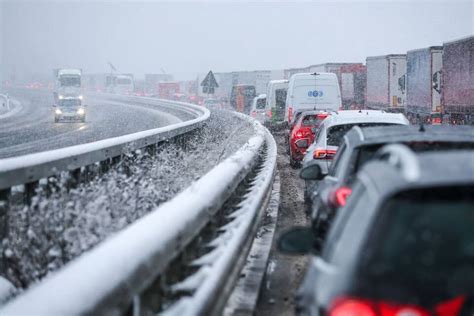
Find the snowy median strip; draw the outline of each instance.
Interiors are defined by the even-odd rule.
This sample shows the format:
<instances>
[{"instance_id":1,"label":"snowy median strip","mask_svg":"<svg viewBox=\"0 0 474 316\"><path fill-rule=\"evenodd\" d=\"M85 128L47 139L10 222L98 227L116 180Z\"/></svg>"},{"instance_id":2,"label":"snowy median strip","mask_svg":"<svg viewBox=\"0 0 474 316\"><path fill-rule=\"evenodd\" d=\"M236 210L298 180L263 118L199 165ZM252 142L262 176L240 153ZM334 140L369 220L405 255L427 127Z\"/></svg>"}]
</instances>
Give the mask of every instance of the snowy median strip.
<instances>
[{"instance_id":1,"label":"snowy median strip","mask_svg":"<svg viewBox=\"0 0 474 316\"><path fill-rule=\"evenodd\" d=\"M272 184L276 162L276 146L273 139L261 125L256 123L256 134L236 153L218 165L180 194L151 213L145 216L69 264L57 273L52 275L17 298L0 310L0 315L67 315L90 314L117 314L127 308L165 269L171 261L203 228L231 195L256 164L264 144L268 147L263 167L254 181L253 190L242 203L241 208L244 212L236 219L240 221L233 230L232 237L228 241L224 252L210 268L212 273L203 272L202 277L208 276L196 294L183 308L189 311L189 303L203 309L213 298L208 295L217 289L217 285L226 276L222 274L231 267L252 225L258 224L258 214Z\"/></svg>"}]
</instances>

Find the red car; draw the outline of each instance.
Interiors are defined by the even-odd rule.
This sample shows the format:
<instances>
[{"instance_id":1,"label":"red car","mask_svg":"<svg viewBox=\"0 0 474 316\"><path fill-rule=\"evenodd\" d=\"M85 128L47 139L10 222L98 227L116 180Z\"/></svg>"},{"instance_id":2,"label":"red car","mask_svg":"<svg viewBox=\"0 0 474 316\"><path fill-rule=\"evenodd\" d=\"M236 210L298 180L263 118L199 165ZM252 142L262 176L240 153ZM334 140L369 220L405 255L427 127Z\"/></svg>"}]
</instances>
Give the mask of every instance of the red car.
<instances>
[{"instance_id":1,"label":"red car","mask_svg":"<svg viewBox=\"0 0 474 316\"><path fill-rule=\"evenodd\" d=\"M330 113L319 111L308 111L300 114L295 121L295 123L291 129L289 135L289 139L288 141L289 147L290 165L295 168L303 158L309 145L314 141L315 133L319 127L321 123Z\"/></svg>"}]
</instances>

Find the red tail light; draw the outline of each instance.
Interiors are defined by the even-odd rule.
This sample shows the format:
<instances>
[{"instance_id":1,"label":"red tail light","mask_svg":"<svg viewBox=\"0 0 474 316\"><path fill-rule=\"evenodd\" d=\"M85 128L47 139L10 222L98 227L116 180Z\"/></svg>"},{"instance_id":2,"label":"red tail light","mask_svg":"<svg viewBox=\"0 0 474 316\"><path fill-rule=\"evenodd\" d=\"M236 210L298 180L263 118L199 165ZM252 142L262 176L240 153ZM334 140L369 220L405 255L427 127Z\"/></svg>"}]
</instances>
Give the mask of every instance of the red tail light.
<instances>
[{"instance_id":1,"label":"red tail light","mask_svg":"<svg viewBox=\"0 0 474 316\"><path fill-rule=\"evenodd\" d=\"M464 296L460 296L445 302L439 303L441 304L436 305L435 309L438 316L445 316L458 315L461 309L463 304L464 304L465 298Z\"/></svg>"},{"instance_id":2,"label":"red tail light","mask_svg":"<svg viewBox=\"0 0 474 316\"><path fill-rule=\"evenodd\" d=\"M272 110L268 110L270 111L267 111L267 115L271 120L272 116Z\"/></svg>"},{"instance_id":3,"label":"red tail light","mask_svg":"<svg viewBox=\"0 0 474 316\"><path fill-rule=\"evenodd\" d=\"M348 198L351 194L352 192L351 188L345 187L341 187L333 191L329 197L329 202L336 208L345 206Z\"/></svg>"},{"instance_id":4,"label":"red tail light","mask_svg":"<svg viewBox=\"0 0 474 316\"><path fill-rule=\"evenodd\" d=\"M288 109L288 121L291 122L293 118L293 108L290 106Z\"/></svg>"},{"instance_id":5,"label":"red tail light","mask_svg":"<svg viewBox=\"0 0 474 316\"><path fill-rule=\"evenodd\" d=\"M256 116L256 112L254 111L252 111L251 115L254 119Z\"/></svg>"},{"instance_id":6,"label":"red tail light","mask_svg":"<svg viewBox=\"0 0 474 316\"><path fill-rule=\"evenodd\" d=\"M344 298L335 301L328 314L331 316L400 316L404 315L417 316L428 316L430 315L429 311L417 306L411 305L396 304L387 302L375 302L373 301L355 298Z\"/></svg>"},{"instance_id":7,"label":"red tail light","mask_svg":"<svg viewBox=\"0 0 474 316\"><path fill-rule=\"evenodd\" d=\"M316 159L333 159L336 153L336 150L332 150L316 149L313 153L313 158Z\"/></svg>"},{"instance_id":8,"label":"red tail light","mask_svg":"<svg viewBox=\"0 0 474 316\"><path fill-rule=\"evenodd\" d=\"M369 301L365 300L345 298L346 299L340 299L336 301L330 309L328 315L331 316L377 316L375 304Z\"/></svg>"},{"instance_id":9,"label":"red tail light","mask_svg":"<svg viewBox=\"0 0 474 316\"><path fill-rule=\"evenodd\" d=\"M296 137L298 138L302 138L304 135L302 131L297 131L295 134Z\"/></svg>"}]
</instances>

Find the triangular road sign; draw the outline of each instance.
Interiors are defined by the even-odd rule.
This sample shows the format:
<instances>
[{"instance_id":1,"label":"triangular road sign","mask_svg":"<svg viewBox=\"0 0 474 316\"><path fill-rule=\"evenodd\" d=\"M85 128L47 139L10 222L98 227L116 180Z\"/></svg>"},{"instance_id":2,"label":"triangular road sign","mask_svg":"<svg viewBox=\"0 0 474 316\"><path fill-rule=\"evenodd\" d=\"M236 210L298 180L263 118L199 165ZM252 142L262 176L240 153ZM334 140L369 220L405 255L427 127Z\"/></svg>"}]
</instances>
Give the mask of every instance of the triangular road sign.
<instances>
[{"instance_id":1,"label":"triangular road sign","mask_svg":"<svg viewBox=\"0 0 474 316\"><path fill-rule=\"evenodd\" d=\"M220 87L219 86L212 71L209 71L205 78L201 83L202 88L203 87L207 87L209 89L216 88Z\"/></svg>"}]
</instances>

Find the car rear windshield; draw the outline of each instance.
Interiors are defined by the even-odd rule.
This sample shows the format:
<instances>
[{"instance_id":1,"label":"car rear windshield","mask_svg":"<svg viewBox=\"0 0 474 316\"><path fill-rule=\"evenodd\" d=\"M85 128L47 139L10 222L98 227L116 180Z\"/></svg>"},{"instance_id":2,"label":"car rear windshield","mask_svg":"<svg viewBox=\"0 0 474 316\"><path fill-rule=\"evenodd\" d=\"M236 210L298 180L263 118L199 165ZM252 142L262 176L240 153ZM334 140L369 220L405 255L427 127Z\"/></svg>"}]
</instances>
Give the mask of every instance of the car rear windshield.
<instances>
[{"instance_id":1,"label":"car rear windshield","mask_svg":"<svg viewBox=\"0 0 474 316\"><path fill-rule=\"evenodd\" d=\"M318 127L322 122L325 118L326 117L321 117L315 114L316 115L307 115L303 117L302 121L302 125L308 127Z\"/></svg>"},{"instance_id":2,"label":"car rear windshield","mask_svg":"<svg viewBox=\"0 0 474 316\"><path fill-rule=\"evenodd\" d=\"M474 293L474 184L462 186L454 186L412 190L398 194L389 200L383 207L379 217L375 222L375 228L366 249L366 255L362 265L362 271L379 281L402 285L409 285L410 289L421 287L428 292L435 293L448 291L452 294L463 294Z\"/></svg>"},{"instance_id":3,"label":"car rear windshield","mask_svg":"<svg viewBox=\"0 0 474 316\"><path fill-rule=\"evenodd\" d=\"M403 142L403 144L411 148L413 151L417 152L440 151L457 150L474 149L474 142L430 142L420 141L418 142ZM378 149L387 144L387 143L373 145L360 147L358 151L358 155L354 165L350 169L348 182L350 182L355 175L365 163L371 159Z\"/></svg>"},{"instance_id":4,"label":"car rear windshield","mask_svg":"<svg viewBox=\"0 0 474 316\"><path fill-rule=\"evenodd\" d=\"M278 89L276 90L275 91L276 101L275 101L277 109L284 110L286 106L287 90L288 89Z\"/></svg>"},{"instance_id":5,"label":"car rear windshield","mask_svg":"<svg viewBox=\"0 0 474 316\"><path fill-rule=\"evenodd\" d=\"M256 109L261 110L265 109L266 103L266 99L259 99L257 100Z\"/></svg>"},{"instance_id":6,"label":"car rear windshield","mask_svg":"<svg viewBox=\"0 0 474 316\"><path fill-rule=\"evenodd\" d=\"M329 128L327 134L327 145L332 146L339 146L342 140L344 135L354 126L366 127L383 126L394 125L396 124L388 123L359 123L361 124L354 123L356 124L351 124L337 125Z\"/></svg>"}]
</instances>

